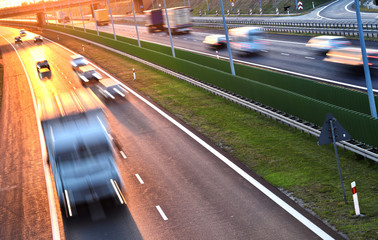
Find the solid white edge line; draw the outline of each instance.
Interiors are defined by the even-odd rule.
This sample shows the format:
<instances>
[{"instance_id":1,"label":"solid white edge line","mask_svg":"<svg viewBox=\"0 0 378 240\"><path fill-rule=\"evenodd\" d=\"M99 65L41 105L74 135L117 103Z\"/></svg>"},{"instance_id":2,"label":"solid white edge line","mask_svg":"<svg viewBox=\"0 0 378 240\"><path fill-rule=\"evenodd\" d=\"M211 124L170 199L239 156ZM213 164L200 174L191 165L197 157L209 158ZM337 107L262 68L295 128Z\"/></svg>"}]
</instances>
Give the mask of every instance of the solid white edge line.
<instances>
[{"instance_id":1,"label":"solid white edge line","mask_svg":"<svg viewBox=\"0 0 378 240\"><path fill-rule=\"evenodd\" d=\"M68 212L69 210L69 216L72 217L72 212L70 204L70 200L69 197L68 192L66 189L64 190L67 202Z\"/></svg>"},{"instance_id":2,"label":"solid white edge line","mask_svg":"<svg viewBox=\"0 0 378 240\"><path fill-rule=\"evenodd\" d=\"M121 82L116 79L108 73L92 63L91 64L95 67L110 78L116 81L120 84L135 96L145 103L169 121L188 135L194 140L204 147L212 153L227 165L235 171L246 180L256 187L268 197L299 221L320 237L323 239L333 239L333 238L297 211L281 199L275 195L269 190L248 174L237 166L231 161L205 142L174 119L147 100L141 96L133 90L125 85ZM75 54L75 52L53 41L49 40L70 52Z\"/></svg>"},{"instance_id":3,"label":"solid white edge line","mask_svg":"<svg viewBox=\"0 0 378 240\"><path fill-rule=\"evenodd\" d=\"M349 2L351 3L346 4L344 8L346 11L351 13L355 13L355 11L352 11L348 9L349 5L353 4L355 2L353 1Z\"/></svg>"},{"instance_id":4,"label":"solid white edge line","mask_svg":"<svg viewBox=\"0 0 378 240\"><path fill-rule=\"evenodd\" d=\"M139 174L135 174L136 177L140 183L140 184L144 184L144 182L140 176Z\"/></svg>"},{"instance_id":5,"label":"solid white edge line","mask_svg":"<svg viewBox=\"0 0 378 240\"><path fill-rule=\"evenodd\" d=\"M35 110L37 109L36 104L36 100L31 83L31 81L27 72L24 64L16 48L0 33L0 36L6 40L12 47L15 51L19 59L24 70L26 76L28 80L28 84L30 89L33 102L34 111L35 111L40 141L42 156L44 170L47 190L49 206L51 223L52 229L52 235L54 240L60 240L60 234L57 214L55 204L53 189L51 181L51 177L48 166L46 165L47 155L47 149L46 149L44 137L38 114L40 114Z\"/></svg>"},{"instance_id":6,"label":"solid white edge line","mask_svg":"<svg viewBox=\"0 0 378 240\"><path fill-rule=\"evenodd\" d=\"M157 209L161 216L162 216L163 220L167 221L169 219L167 217L159 205L155 207L157 208Z\"/></svg>"},{"instance_id":7,"label":"solid white edge line","mask_svg":"<svg viewBox=\"0 0 378 240\"><path fill-rule=\"evenodd\" d=\"M121 204L124 204L124 202L121 196L120 195L120 194L116 186L115 185L115 180L111 179L110 180L110 181L119 199Z\"/></svg>"},{"instance_id":8,"label":"solid white edge line","mask_svg":"<svg viewBox=\"0 0 378 240\"><path fill-rule=\"evenodd\" d=\"M335 20L333 19L320 16L320 12L323 11L323 10L331 5L332 5L340 0L335 0L337 1L332 2L329 4L325 6L317 12L317 16L320 18L328 20Z\"/></svg>"}]
</instances>

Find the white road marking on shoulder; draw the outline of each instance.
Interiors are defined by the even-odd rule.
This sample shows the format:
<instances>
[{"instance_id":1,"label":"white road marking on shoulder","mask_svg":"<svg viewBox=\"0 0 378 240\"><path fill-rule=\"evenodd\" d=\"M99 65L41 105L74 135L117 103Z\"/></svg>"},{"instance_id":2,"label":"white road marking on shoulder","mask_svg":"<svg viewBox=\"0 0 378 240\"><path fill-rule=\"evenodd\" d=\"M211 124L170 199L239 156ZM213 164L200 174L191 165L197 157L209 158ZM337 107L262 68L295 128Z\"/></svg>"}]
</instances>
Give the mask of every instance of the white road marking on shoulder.
<instances>
[{"instance_id":1,"label":"white road marking on shoulder","mask_svg":"<svg viewBox=\"0 0 378 240\"><path fill-rule=\"evenodd\" d=\"M316 58L306 56L305 58L308 59L314 60Z\"/></svg>"},{"instance_id":2,"label":"white road marking on shoulder","mask_svg":"<svg viewBox=\"0 0 378 240\"><path fill-rule=\"evenodd\" d=\"M139 174L135 174L135 175L140 183L140 184L144 184L144 182L140 176Z\"/></svg>"},{"instance_id":3,"label":"white road marking on shoulder","mask_svg":"<svg viewBox=\"0 0 378 240\"><path fill-rule=\"evenodd\" d=\"M167 217L159 205L155 207L157 208L157 209L161 216L162 216L163 220L167 221L169 219Z\"/></svg>"},{"instance_id":4,"label":"white road marking on shoulder","mask_svg":"<svg viewBox=\"0 0 378 240\"><path fill-rule=\"evenodd\" d=\"M127 157L123 151L120 151L120 153L124 159L127 159Z\"/></svg>"}]
</instances>

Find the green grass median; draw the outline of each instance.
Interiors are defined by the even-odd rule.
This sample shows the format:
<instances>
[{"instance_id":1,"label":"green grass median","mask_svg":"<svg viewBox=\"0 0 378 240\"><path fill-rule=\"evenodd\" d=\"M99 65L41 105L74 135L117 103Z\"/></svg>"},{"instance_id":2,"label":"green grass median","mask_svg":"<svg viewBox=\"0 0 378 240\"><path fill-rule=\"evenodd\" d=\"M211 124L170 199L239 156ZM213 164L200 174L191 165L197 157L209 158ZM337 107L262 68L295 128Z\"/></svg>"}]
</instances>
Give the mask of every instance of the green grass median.
<instances>
[{"instance_id":1,"label":"green grass median","mask_svg":"<svg viewBox=\"0 0 378 240\"><path fill-rule=\"evenodd\" d=\"M213 95L201 89L124 57L91 44L60 35L59 43L85 56L131 87L142 93L202 134L243 163L273 185L290 195L305 208L310 210L345 234L351 239L375 239L378 235L378 171L376 163L362 158L350 152L339 149L339 154L348 203L344 203L333 145L317 146L317 139L287 126L265 117L231 102ZM356 181L361 211L366 216L362 217L355 217L351 190L350 185L351 181ZM56 41L56 33L44 31L43 36ZM135 68L137 80L133 80L132 69ZM84 44L85 52L81 51Z\"/></svg>"}]
</instances>

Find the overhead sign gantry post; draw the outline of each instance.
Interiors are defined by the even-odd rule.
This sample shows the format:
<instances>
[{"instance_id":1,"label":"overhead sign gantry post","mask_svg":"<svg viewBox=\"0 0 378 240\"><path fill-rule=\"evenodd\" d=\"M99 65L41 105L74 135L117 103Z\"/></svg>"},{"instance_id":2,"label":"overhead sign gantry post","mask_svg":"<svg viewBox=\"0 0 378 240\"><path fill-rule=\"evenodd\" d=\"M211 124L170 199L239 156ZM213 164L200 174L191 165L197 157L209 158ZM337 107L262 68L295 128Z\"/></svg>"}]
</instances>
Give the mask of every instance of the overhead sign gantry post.
<instances>
[{"instance_id":1,"label":"overhead sign gantry post","mask_svg":"<svg viewBox=\"0 0 378 240\"><path fill-rule=\"evenodd\" d=\"M220 4L221 8L222 16L224 27L225 34L226 38L226 42L229 56L231 71L232 75L235 75L235 71L233 62L231 49L230 46L228 32L226 23L225 19L223 3L222 0L220 0Z\"/></svg>"}]
</instances>

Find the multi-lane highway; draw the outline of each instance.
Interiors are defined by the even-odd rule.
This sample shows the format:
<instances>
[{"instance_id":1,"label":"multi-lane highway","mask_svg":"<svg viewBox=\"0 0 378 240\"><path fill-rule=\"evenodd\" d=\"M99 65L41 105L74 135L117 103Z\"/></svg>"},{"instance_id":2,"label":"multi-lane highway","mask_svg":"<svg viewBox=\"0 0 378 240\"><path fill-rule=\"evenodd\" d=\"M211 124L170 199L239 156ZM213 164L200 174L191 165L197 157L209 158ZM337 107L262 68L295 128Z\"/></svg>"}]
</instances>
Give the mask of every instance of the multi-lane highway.
<instances>
[{"instance_id":1,"label":"multi-lane highway","mask_svg":"<svg viewBox=\"0 0 378 240\"><path fill-rule=\"evenodd\" d=\"M124 100L116 104L102 105L113 133L123 154L118 154L116 162L126 186L127 207L105 212L99 215L66 220L61 217L52 179L48 164L42 160L43 149L35 111L38 111L38 101L47 95L56 92L74 91L82 86L79 79L73 71L69 63L72 52L47 40L41 45L34 44L33 40L34 35L29 32L21 45L14 45L14 36L19 34L17 29L1 27L0 41L5 74L1 119L1 145L0 152L2 156L1 166L4 171L0 175L0 208L1 235L7 239L56 239L60 238L73 239L272 239L298 239L339 238L337 234L295 204L281 193L257 177L254 173L237 163L233 164L233 159L196 133L188 129L151 103L130 89ZM35 68L35 59L45 58L51 63L51 76L41 79Z\"/></svg>"},{"instance_id":2,"label":"multi-lane highway","mask_svg":"<svg viewBox=\"0 0 378 240\"><path fill-rule=\"evenodd\" d=\"M261 54L257 54L249 56L243 56L233 55L234 61L284 72L316 80L327 82L335 82L346 85L352 85L362 89L366 87L365 78L362 69L360 71L341 64L334 64L323 61L326 55L320 55L308 50L305 46L310 38L309 36L301 36L274 34L264 34L269 45L267 50ZM207 49L202 42L207 35L212 34L224 34L223 30L195 30L190 34L173 36L173 43L175 48L179 48L211 55L216 58L216 51ZM140 39L145 41L159 43L170 47L170 40L168 35L164 32L148 33L147 29L142 26L138 26L138 31ZM135 26L115 24L115 30L116 34L133 38L137 38ZM374 90L378 88L378 69L375 67L371 69L371 77ZM367 48L378 50L378 42L372 41L366 41ZM99 27L99 31L113 33L113 29L111 25ZM228 53L227 49L219 49L218 53L221 58L228 58ZM86 29L90 29L97 30L93 22L85 22ZM359 40L351 40L352 46L359 47ZM75 27L83 27L83 22L75 21ZM65 27L72 27L70 24Z\"/></svg>"}]
</instances>

